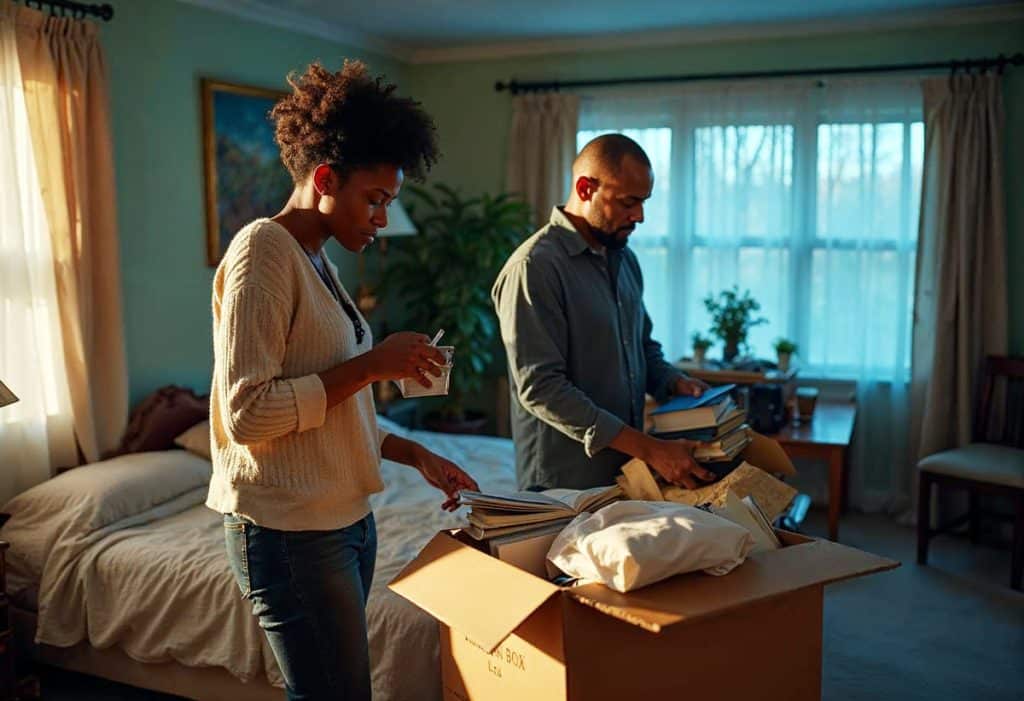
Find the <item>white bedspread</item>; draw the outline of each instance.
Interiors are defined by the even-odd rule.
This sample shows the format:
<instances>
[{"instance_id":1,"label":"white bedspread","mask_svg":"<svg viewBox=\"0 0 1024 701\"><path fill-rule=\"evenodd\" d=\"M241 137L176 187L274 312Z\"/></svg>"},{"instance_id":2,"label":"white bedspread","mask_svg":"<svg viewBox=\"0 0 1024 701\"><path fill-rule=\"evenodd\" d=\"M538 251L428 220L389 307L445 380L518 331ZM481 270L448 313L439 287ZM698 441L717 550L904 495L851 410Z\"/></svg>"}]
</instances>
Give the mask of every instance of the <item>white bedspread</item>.
<instances>
[{"instance_id":1,"label":"white bedspread","mask_svg":"<svg viewBox=\"0 0 1024 701\"><path fill-rule=\"evenodd\" d=\"M265 639L227 566L220 516L202 505L207 491L202 484L155 505L137 506L138 499L115 498L113 508L105 501L103 519L72 519L72 524L54 528L41 569L37 641L65 647L86 640L96 647L118 646L133 658L146 662L176 661L189 666L222 666L243 681L265 678L281 686L280 675ZM382 471L388 488L373 499L379 545L376 572L368 607L374 694L377 701L397 701L440 698L437 626L432 618L385 588L387 584L437 530L458 524L459 516L440 511L442 496L411 469L385 460ZM386 430L413 437L467 469L487 489L514 488L512 445L509 440L405 431L383 420ZM26 533L39 527L20 529L17 512L1 535L12 540L12 549L29 552L36 546ZM139 514L116 513L133 507Z\"/></svg>"}]
</instances>

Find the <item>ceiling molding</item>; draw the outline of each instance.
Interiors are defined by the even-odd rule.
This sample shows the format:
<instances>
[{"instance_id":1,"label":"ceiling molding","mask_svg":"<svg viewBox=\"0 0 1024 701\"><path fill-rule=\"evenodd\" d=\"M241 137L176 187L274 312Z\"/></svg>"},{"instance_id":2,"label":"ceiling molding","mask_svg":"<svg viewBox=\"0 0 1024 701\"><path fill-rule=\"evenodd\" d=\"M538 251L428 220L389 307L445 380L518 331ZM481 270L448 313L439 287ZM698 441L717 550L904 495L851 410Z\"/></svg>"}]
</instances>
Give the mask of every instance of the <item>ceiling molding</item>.
<instances>
[{"instance_id":1,"label":"ceiling molding","mask_svg":"<svg viewBox=\"0 0 1024 701\"><path fill-rule=\"evenodd\" d=\"M265 0L179 0L182 2L214 11L239 17L258 23L347 45L375 52L407 63L411 62L413 52L409 47L345 27L309 14L285 10Z\"/></svg>"},{"instance_id":2,"label":"ceiling molding","mask_svg":"<svg viewBox=\"0 0 1024 701\"><path fill-rule=\"evenodd\" d=\"M888 14L880 17L857 17L788 22L770 22L698 27L625 34L510 41L440 48L415 48L407 60L414 64L425 64L500 59L571 53L581 51L602 51L632 48L647 48L726 41L759 40L845 33L871 32L997 22L1018 21L1024 19L1024 1L1010 4L982 7L941 9Z\"/></svg>"}]
</instances>

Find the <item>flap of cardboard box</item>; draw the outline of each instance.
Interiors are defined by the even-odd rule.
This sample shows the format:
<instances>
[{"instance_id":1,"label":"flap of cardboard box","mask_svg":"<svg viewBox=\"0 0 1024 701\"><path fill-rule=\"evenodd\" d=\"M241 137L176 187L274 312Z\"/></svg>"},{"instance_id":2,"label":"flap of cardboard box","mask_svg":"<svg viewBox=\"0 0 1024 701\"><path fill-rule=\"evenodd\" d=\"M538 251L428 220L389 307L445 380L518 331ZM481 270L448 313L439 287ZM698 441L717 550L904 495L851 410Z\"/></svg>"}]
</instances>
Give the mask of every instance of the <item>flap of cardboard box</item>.
<instances>
[{"instance_id":1,"label":"flap of cardboard box","mask_svg":"<svg viewBox=\"0 0 1024 701\"><path fill-rule=\"evenodd\" d=\"M742 453L743 459L747 462L762 469L770 474L777 475L795 476L797 472L790 459L780 444L775 440L751 431L751 441Z\"/></svg>"},{"instance_id":2,"label":"flap of cardboard box","mask_svg":"<svg viewBox=\"0 0 1024 701\"><path fill-rule=\"evenodd\" d=\"M443 623L463 633L490 653L544 602L560 590L557 586L507 564L459 541L445 531L436 535L390 584L389 588L426 611Z\"/></svg>"},{"instance_id":3,"label":"flap of cardboard box","mask_svg":"<svg viewBox=\"0 0 1024 701\"><path fill-rule=\"evenodd\" d=\"M818 540L779 531L786 547L753 555L727 575L719 577L697 572L678 576L626 594L619 593L599 584L589 584L565 590L567 594L582 604L592 607L606 614L653 632L658 632L666 626L690 622L716 615L808 586L824 584L891 569L899 566L898 562L828 541Z\"/></svg>"}]
</instances>

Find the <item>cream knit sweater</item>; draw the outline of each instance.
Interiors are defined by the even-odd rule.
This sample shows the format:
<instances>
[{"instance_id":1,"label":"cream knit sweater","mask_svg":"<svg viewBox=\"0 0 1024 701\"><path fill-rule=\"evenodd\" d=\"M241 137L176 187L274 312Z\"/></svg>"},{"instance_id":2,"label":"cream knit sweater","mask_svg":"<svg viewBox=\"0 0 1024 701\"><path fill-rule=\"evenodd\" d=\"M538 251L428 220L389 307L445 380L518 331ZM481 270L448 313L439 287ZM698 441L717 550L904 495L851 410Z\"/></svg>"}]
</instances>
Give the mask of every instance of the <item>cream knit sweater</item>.
<instances>
[{"instance_id":1,"label":"cream knit sweater","mask_svg":"<svg viewBox=\"0 0 1024 701\"><path fill-rule=\"evenodd\" d=\"M353 325L316 271L300 244L280 225L266 218L250 223L235 236L217 270L213 286L214 367L211 391L211 433L213 473L206 505L219 512L240 514L260 525L281 530L330 530L350 525L369 513L369 495L384 489L380 474L380 445L386 434L377 428L372 391L369 386L327 411L325 389L317 374L372 348L372 338L365 320L366 338L357 346ZM347 295L332 264L329 271L343 294Z\"/></svg>"}]
</instances>

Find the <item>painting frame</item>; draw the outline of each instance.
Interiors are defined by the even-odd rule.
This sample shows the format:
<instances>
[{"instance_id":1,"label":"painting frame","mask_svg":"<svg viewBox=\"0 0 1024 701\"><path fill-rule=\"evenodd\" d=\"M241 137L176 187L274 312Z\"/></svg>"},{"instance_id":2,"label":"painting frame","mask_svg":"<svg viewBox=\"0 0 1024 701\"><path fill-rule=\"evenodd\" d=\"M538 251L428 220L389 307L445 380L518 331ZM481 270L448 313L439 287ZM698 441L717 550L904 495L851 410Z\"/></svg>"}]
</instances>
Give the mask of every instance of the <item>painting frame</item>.
<instances>
[{"instance_id":1,"label":"painting frame","mask_svg":"<svg viewBox=\"0 0 1024 701\"><path fill-rule=\"evenodd\" d=\"M221 212L225 204L222 191L224 180L233 176L230 169L218 163L218 135L216 107L219 98L238 100L244 109L246 99L251 100L251 110L260 110L264 114L273 103L288 94L282 90L239 84L203 76L200 80L205 211L206 215L206 257L208 266L214 267L218 265L230 239L237 230L224 231ZM270 143L262 145L268 149L271 147L282 173L288 173L276 156L277 148L272 139L273 130L269 129ZM286 200L290 187L278 201L269 204L278 207ZM273 211L264 207L259 216L267 216Z\"/></svg>"}]
</instances>

